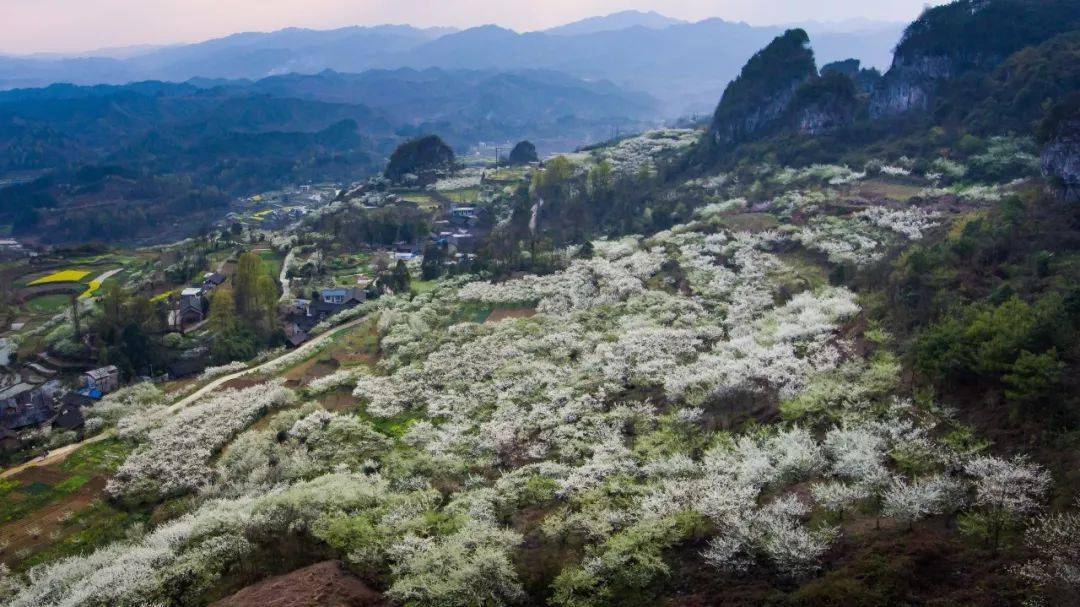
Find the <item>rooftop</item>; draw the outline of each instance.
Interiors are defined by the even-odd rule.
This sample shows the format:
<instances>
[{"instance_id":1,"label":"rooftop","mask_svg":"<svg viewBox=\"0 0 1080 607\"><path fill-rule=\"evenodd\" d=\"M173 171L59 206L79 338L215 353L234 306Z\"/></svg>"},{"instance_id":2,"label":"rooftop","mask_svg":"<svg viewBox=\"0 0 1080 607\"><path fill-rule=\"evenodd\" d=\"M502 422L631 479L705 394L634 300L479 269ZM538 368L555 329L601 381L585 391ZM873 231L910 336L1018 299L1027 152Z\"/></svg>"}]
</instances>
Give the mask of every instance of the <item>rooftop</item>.
<instances>
[{"instance_id":1,"label":"rooftop","mask_svg":"<svg viewBox=\"0 0 1080 607\"><path fill-rule=\"evenodd\" d=\"M84 373L92 378L99 379L118 373L118 368L113 365L102 367L88 371Z\"/></svg>"},{"instance_id":2,"label":"rooftop","mask_svg":"<svg viewBox=\"0 0 1080 607\"><path fill-rule=\"evenodd\" d=\"M12 398L34 389L33 385L25 383L18 383L0 391L0 400Z\"/></svg>"}]
</instances>

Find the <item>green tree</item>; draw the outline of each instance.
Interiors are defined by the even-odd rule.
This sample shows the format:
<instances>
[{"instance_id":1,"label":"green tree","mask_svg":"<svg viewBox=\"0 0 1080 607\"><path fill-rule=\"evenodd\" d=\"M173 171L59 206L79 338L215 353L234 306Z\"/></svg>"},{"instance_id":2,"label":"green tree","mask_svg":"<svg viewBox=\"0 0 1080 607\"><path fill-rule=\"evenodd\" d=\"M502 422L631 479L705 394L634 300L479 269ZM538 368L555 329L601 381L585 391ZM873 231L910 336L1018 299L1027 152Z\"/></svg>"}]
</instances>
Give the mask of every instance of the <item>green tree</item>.
<instances>
[{"instance_id":1,"label":"green tree","mask_svg":"<svg viewBox=\"0 0 1080 607\"><path fill-rule=\"evenodd\" d=\"M408 291L410 285L411 279L407 266L404 261L398 260L391 275L391 283L395 291L399 293Z\"/></svg>"},{"instance_id":2,"label":"green tree","mask_svg":"<svg viewBox=\"0 0 1080 607\"><path fill-rule=\"evenodd\" d=\"M253 320L261 316L258 304L258 279L265 273L262 260L256 253L246 252L239 257L238 261L237 272L234 278L235 290L234 296L237 313L246 320Z\"/></svg>"},{"instance_id":3,"label":"green tree","mask_svg":"<svg viewBox=\"0 0 1080 607\"><path fill-rule=\"evenodd\" d=\"M421 278L424 280L432 280L440 276L443 270L443 264L446 258L447 254L445 247L437 244L428 244L423 251L423 259L421 263Z\"/></svg>"},{"instance_id":4,"label":"green tree","mask_svg":"<svg viewBox=\"0 0 1080 607\"><path fill-rule=\"evenodd\" d=\"M223 286L216 290L211 300L208 326L216 336L221 336L232 332L236 324L236 308L233 293L230 288Z\"/></svg>"},{"instance_id":5,"label":"green tree","mask_svg":"<svg viewBox=\"0 0 1080 607\"><path fill-rule=\"evenodd\" d=\"M256 280L257 307L260 312L261 319L258 319L267 335L271 333L277 328L277 303L279 298L279 294L276 282L272 277L264 273Z\"/></svg>"},{"instance_id":6,"label":"green tree","mask_svg":"<svg viewBox=\"0 0 1080 607\"><path fill-rule=\"evenodd\" d=\"M1019 401L1033 401L1049 396L1059 384L1066 368L1065 362L1060 361L1055 347L1041 354L1034 354L1026 350L1022 351L1012 366L1012 371L1002 377L1007 387L1005 393L1008 398Z\"/></svg>"}]
</instances>

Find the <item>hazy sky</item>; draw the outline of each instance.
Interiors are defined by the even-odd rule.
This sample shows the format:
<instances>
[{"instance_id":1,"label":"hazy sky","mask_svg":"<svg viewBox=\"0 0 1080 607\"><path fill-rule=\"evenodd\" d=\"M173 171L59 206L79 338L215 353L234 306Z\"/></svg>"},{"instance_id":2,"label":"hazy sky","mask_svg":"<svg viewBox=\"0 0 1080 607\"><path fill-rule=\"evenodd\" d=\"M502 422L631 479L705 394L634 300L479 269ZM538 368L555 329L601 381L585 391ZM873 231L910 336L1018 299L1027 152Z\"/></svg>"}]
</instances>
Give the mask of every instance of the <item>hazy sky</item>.
<instances>
[{"instance_id":1,"label":"hazy sky","mask_svg":"<svg viewBox=\"0 0 1080 607\"><path fill-rule=\"evenodd\" d=\"M0 53L28 53L48 51L73 52L107 47L199 41L241 31L267 31L291 26L315 28L402 23L423 26L443 25L461 27L493 23L521 31L546 28L586 17L628 9L654 10L670 16L690 20L718 17L758 24L776 24L807 20L833 21L859 17L881 20L906 21L916 17L926 0L651 0L179 0L0 0Z\"/></svg>"}]
</instances>

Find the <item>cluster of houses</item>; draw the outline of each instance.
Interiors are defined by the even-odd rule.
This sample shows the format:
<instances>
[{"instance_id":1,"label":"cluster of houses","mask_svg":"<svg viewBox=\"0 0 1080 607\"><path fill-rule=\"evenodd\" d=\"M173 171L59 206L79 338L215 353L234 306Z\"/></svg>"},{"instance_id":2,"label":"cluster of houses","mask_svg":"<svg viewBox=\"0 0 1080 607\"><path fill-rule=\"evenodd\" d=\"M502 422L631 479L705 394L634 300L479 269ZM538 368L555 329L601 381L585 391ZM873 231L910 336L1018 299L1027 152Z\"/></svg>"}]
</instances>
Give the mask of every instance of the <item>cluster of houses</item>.
<instances>
[{"instance_id":1,"label":"cluster of houses","mask_svg":"<svg viewBox=\"0 0 1080 607\"><path fill-rule=\"evenodd\" d=\"M116 366L110 365L86 371L81 377L81 386L75 390L66 390L59 380L53 380L37 386L21 382L0 390L0 451L16 451L22 446L21 433L48 426L60 430L79 430L84 424L83 410L92 406L105 395L120 388L120 372Z\"/></svg>"},{"instance_id":2,"label":"cluster of houses","mask_svg":"<svg viewBox=\"0 0 1080 607\"><path fill-rule=\"evenodd\" d=\"M317 293L318 297L310 299L296 299L286 314L284 328L288 344L293 347L298 346L308 340L310 331L318 324L341 311L355 307L367 300L367 293L363 285L359 285L351 287L336 287L323 289Z\"/></svg>"}]
</instances>

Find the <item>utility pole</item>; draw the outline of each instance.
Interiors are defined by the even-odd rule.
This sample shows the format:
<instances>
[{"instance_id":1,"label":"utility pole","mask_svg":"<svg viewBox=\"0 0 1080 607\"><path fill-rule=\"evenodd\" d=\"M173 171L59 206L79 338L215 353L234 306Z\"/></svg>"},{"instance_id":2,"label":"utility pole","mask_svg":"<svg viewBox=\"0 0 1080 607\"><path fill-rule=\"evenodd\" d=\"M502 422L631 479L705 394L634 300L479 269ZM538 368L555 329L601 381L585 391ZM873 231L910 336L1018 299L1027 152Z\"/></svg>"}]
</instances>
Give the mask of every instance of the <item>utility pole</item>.
<instances>
[{"instance_id":1,"label":"utility pole","mask_svg":"<svg viewBox=\"0 0 1080 607\"><path fill-rule=\"evenodd\" d=\"M72 313L72 319L75 331L77 343L82 341L82 334L78 300L78 296L73 292L70 297L70 301Z\"/></svg>"}]
</instances>

